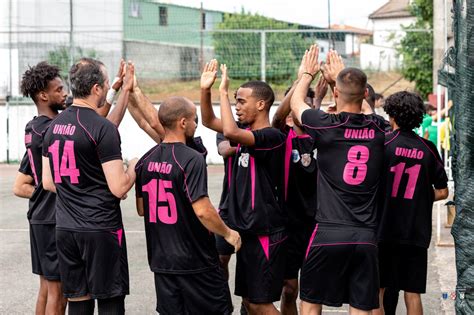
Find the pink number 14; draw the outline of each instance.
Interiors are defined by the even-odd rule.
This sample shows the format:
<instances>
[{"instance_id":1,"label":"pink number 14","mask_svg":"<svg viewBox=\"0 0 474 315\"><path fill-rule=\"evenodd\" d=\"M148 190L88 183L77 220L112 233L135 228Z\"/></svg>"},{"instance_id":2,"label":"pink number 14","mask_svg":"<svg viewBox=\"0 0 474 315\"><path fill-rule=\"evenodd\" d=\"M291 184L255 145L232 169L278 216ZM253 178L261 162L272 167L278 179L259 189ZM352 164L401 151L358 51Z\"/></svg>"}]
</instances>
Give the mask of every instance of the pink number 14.
<instances>
[{"instance_id":1,"label":"pink number 14","mask_svg":"<svg viewBox=\"0 0 474 315\"><path fill-rule=\"evenodd\" d=\"M397 197L401 179L404 173L408 174L409 178L408 179L407 186L405 190L404 197L406 199L413 199L417 181L421 167L421 165L417 164L413 166L406 169L405 168L406 163L402 162L390 168L390 171L394 173L394 179L391 196L393 197Z\"/></svg>"},{"instance_id":2,"label":"pink number 14","mask_svg":"<svg viewBox=\"0 0 474 315\"><path fill-rule=\"evenodd\" d=\"M175 224L178 218L175 198L172 193L165 189L172 189L172 182L168 180L157 179L153 179L147 184L142 186L142 190L148 193L149 205L149 222L156 223L157 215L159 219L162 223L169 224ZM157 202L161 202L168 203L168 206L157 206Z\"/></svg>"},{"instance_id":3,"label":"pink number 14","mask_svg":"<svg viewBox=\"0 0 474 315\"><path fill-rule=\"evenodd\" d=\"M78 178L80 174L79 168L77 170L74 149L74 141L70 140L66 140L64 144L63 153L61 160L61 165L59 162L59 152L60 140L55 140L52 145L48 148L48 152L52 155L53 164L54 182L57 183L62 183L61 176L66 176L70 177L71 184L78 184L79 182Z\"/></svg>"}]
</instances>

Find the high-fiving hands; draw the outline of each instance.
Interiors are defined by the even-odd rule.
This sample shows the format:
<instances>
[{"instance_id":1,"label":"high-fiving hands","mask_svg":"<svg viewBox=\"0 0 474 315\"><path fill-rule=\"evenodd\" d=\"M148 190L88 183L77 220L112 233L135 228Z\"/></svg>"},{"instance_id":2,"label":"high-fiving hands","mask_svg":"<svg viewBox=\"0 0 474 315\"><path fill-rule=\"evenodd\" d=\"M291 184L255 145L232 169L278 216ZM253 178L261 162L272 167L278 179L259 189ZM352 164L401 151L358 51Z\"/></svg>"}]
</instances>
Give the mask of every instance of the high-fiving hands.
<instances>
[{"instance_id":1,"label":"high-fiving hands","mask_svg":"<svg viewBox=\"0 0 474 315\"><path fill-rule=\"evenodd\" d=\"M206 63L201 76L201 81L200 86L201 84L201 89L210 89L213 85L216 79L217 75L217 69L218 63L216 59L212 59L210 62Z\"/></svg>"},{"instance_id":2,"label":"high-fiving hands","mask_svg":"<svg viewBox=\"0 0 474 315\"><path fill-rule=\"evenodd\" d=\"M319 56L319 47L315 44L311 45L310 49L306 51L304 55L302 60L303 70L303 74L309 75L314 79L316 74L318 73L320 69L320 65L318 60Z\"/></svg>"},{"instance_id":3,"label":"high-fiving hands","mask_svg":"<svg viewBox=\"0 0 474 315\"><path fill-rule=\"evenodd\" d=\"M324 77L327 82L332 86L335 82L339 73L345 68L345 66L341 56L335 51L334 50L330 50L327 55L326 63L322 65L321 70Z\"/></svg>"},{"instance_id":4,"label":"high-fiving hands","mask_svg":"<svg viewBox=\"0 0 474 315\"><path fill-rule=\"evenodd\" d=\"M227 72L227 68L226 64L221 64L220 68L221 70L221 82L219 87L219 91L222 93L223 92L227 93L228 92L229 84L230 81Z\"/></svg>"}]
</instances>

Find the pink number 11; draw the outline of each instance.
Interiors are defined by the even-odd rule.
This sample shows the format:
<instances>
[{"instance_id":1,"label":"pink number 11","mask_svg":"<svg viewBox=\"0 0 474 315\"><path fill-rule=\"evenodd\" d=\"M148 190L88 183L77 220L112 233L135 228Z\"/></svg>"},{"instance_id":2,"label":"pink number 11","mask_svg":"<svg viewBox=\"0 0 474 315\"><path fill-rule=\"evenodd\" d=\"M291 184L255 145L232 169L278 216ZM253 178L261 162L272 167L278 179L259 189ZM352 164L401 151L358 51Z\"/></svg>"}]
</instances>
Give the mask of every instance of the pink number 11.
<instances>
[{"instance_id":1,"label":"pink number 11","mask_svg":"<svg viewBox=\"0 0 474 315\"><path fill-rule=\"evenodd\" d=\"M406 163L402 162L390 168L391 172L395 173L391 196L393 197L397 197L401 179L404 173L408 174L409 178L408 179L407 186L405 190L404 197L406 199L412 199L415 191L417 181L421 167L421 165L417 164L413 166L406 169L405 168Z\"/></svg>"}]
</instances>

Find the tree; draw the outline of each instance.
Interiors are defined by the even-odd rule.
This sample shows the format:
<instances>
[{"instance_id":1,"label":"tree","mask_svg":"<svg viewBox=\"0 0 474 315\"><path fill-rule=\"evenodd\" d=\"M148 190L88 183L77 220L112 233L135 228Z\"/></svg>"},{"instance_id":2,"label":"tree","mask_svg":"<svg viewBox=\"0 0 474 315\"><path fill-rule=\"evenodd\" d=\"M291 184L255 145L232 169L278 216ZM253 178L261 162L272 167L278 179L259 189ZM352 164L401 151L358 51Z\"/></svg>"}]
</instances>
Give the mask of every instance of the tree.
<instances>
[{"instance_id":1,"label":"tree","mask_svg":"<svg viewBox=\"0 0 474 315\"><path fill-rule=\"evenodd\" d=\"M414 0L410 7L410 12L416 17L416 21L403 29L407 31L405 36L401 41L397 49L399 53L403 56L402 75L410 81L415 82L415 88L425 99L432 90L432 72L433 56L432 52L433 42L433 35L431 31L433 26L433 0ZM412 31L409 30L419 30L424 28L428 32Z\"/></svg>"},{"instance_id":2,"label":"tree","mask_svg":"<svg viewBox=\"0 0 474 315\"><path fill-rule=\"evenodd\" d=\"M213 39L216 57L220 63L224 63L228 65L230 69L232 77L238 79L250 80L260 79L261 67L261 32L255 33L251 32L229 33L216 31L213 35ZM298 66L301 57L309 44L305 40L299 33L274 33L270 32L266 34L266 81L281 82L288 80L294 73ZM217 26L217 30L247 29L258 30L297 29L297 25L292 25L262 16L255 14L246 13L242 10L241 14L226 14L222 22Z\"/></svg>"},{"instance_id":3,"label":"tree","mask_svg":"<svg viewBox=\"0 0 474 315\"><path fill-rule=\"evenodd\" d=\"M60 68L60 73L65 82L68 82L69 71L71 63L70 60L70 51L69 46L58 46L57 48L48 52L47 57L47 62ZM74 58L73 62L77 61L83 57L98 58L98 53L93 49L85 50L80 47L75 47L74 52Z\"/></svg>"}]
</instances>

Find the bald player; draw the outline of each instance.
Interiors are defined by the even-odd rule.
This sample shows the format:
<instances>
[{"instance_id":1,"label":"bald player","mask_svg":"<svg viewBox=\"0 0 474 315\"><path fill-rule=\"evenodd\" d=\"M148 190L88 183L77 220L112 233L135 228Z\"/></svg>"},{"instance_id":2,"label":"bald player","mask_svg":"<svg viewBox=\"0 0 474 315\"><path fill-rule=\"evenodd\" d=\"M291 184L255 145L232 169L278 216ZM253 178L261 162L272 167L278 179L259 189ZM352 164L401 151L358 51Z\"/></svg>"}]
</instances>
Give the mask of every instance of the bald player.
<instances>
[{"instance_id":1,"label":"bald player","mask_svg":"<svg viewBox=\"0 0 474 315\"><path fill-rule=\"evenodd\" d=\"M237 251L241 246L240 234L226 226L208 198L206 164L203 155L186 145L186 141L193 138L197 125L196 106L189 100L182 97L170 97L162 103L158 112L160 122L164 129L164 137L161 143L154 147L139 160L136 169L137 174L136 185L137 210L139 215L144 217L148 256L148 261L151 269L155 274L155 283L157 302L156 311L161 314L232 314L232 306L228 284L220 266L213 233L221 235Z\"/></svg>"},{"instance_id":2,"label":"bald player","mask_svg":"<svg viewBox=\"0 0 474 315\"><path fill-rule=\"evenodd\" d=\"M300 297L302 301L301 308L302 314L321 314L322 304L332 306L340 306L344 303L350 303L350 314L369 314L371 310L378 308L378 268L376 239L377 215L376 198L383 166L384 142L383 120L377 116L361 114L363 100L367 95L367 77L360 69L347 68L339 72L335 84L334 93L336 104L336 114L330 114L311 108L304 101L307 90L315 75L319 72L318 47L314 44L306 54L304 74L297 86L291 101L291 109L306 131L314 139L318 154L318 168L317 188L318 200L316 214L317 224L310 239L302 269Z\"/></svg>"}]
</instances>

